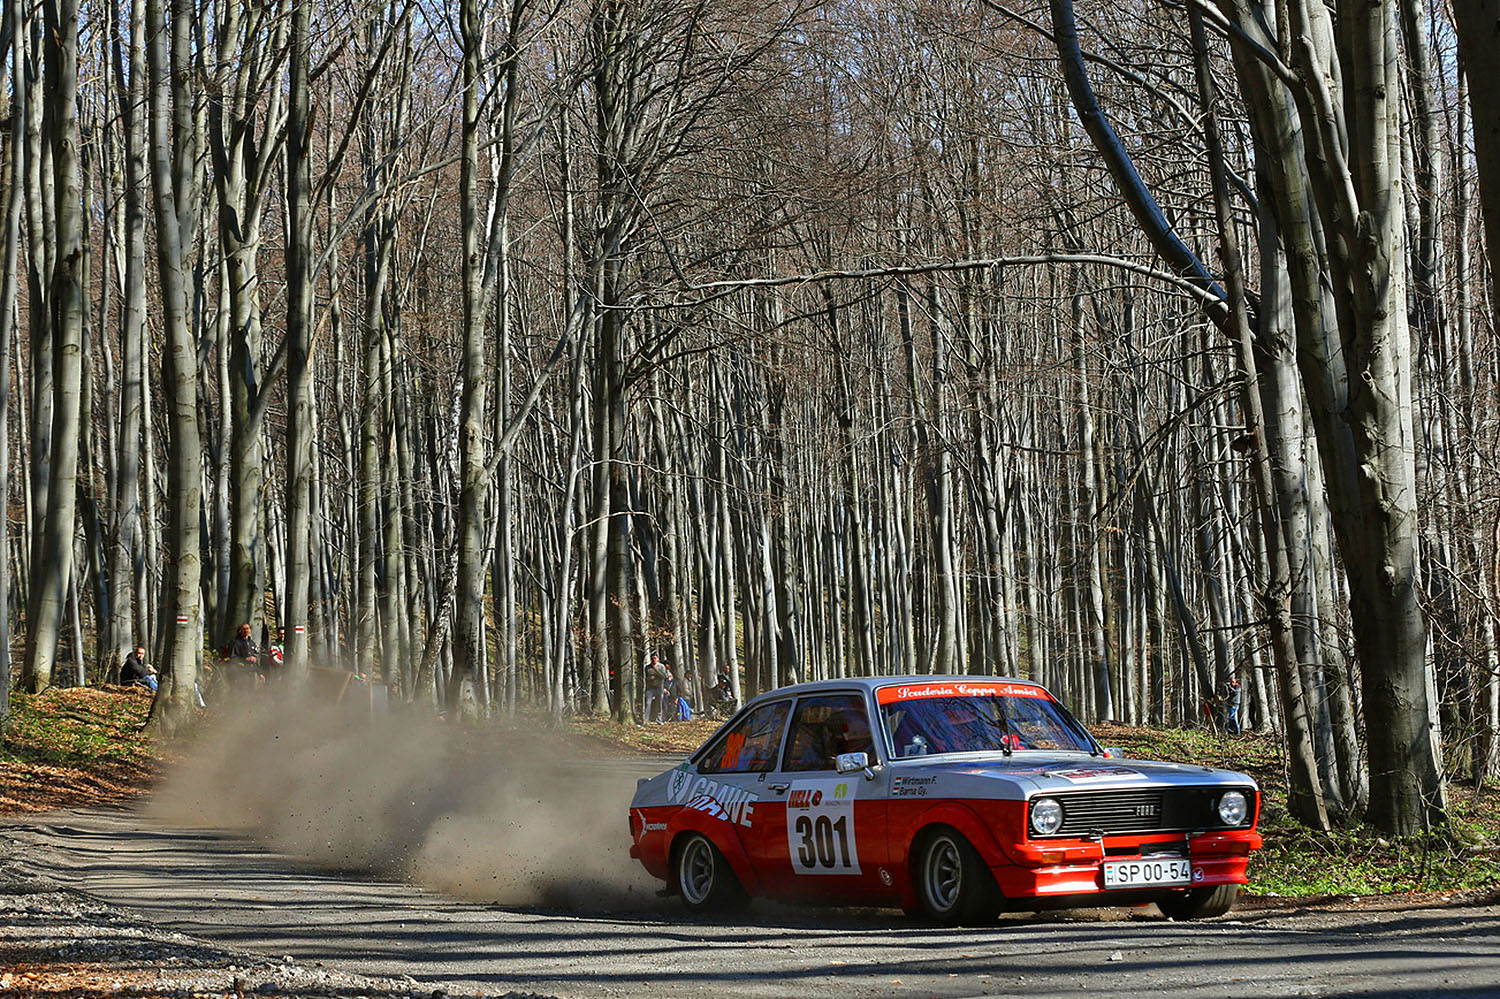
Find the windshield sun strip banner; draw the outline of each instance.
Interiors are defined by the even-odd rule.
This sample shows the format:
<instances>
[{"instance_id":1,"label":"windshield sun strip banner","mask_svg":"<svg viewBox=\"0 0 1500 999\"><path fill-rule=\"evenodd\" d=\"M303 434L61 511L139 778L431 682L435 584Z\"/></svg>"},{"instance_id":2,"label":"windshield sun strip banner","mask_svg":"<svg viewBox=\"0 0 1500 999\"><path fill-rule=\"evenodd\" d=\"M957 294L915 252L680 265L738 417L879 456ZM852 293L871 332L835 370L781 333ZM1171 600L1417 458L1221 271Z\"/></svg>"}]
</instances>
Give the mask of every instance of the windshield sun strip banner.
<instances>
[{"instance_id":1,"label":"windshield sun strip banner","mask_svg":"<svg viewBox=\"0 0 1500 999\"><path fill-rule=\"evenodd\" d=\"M893 685L879 688L876 692L877 703L882 705L920 699L962 697L1021 697L1051 700L1050 696L1041 688L1030 684L1011 682L940 682Z\"/></svg>"}]
</instances>

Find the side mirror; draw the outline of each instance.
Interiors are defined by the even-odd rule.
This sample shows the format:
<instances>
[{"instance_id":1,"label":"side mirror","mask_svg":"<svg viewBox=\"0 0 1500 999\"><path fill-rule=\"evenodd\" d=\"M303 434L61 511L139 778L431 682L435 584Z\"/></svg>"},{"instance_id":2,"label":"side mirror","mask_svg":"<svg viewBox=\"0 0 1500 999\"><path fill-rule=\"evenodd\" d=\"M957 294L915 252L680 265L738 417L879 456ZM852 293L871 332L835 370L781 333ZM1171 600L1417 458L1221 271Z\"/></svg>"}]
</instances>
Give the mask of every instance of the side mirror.
<instances>
[{"instance_id":1,"label":"side mirror","mask_svg":"<svg viewBox=\"0 0 1500 999\"><path fill-rule=\"evenodd\" d=\"M864 752L839 754L836 758L836 772L842 775L863 772L867 780L875 778L874 770L870 763L868 754Z\"/></svg>"},{"instance_id":2,"label":"side mirror","mask_svg":"<svg viewBox=\"0 0 1500 999\"><path fill-rule=\"evenodd\" d=\"M836 758L836 769L839 774L853 773L868 768L868 754L861 752L840 754Z\"/></svg>"},{"instance_id":3,"label":"side mirror","mask_svg":"<svg viewBox=\"0 0 1500 999\"><path fill-rule=\"evenodd\" d=\"M1123 749L1116 747L1104 747L1102 751L1105 758L1112 759L1116 759L1123 758L1125 754Z\"/></svg>"}]
</instances>

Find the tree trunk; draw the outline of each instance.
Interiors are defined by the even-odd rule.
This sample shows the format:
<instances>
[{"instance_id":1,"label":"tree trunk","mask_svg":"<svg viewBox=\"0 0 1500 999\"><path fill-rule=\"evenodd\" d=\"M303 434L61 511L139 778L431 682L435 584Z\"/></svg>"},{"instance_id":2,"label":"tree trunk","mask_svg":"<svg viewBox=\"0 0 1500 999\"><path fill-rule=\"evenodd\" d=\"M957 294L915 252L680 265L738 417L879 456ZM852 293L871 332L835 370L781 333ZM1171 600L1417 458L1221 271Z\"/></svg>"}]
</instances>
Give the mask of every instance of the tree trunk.
<instances>
[{"instance_id":1,"label":"tree trunk","mask_svg":"<svg viewBox=\"0 0 1500 999\"><path fill-rule=\"evenodd\" d=\"M157 225L157 256L166 346L162 361L168 401L168 487L171 500L166 540L167 562L163 609L168 627L160 686L149 725L169 736L192 717L202 644L200 524L202 477L202 447L198 420L197 349L192 327L189 255L197 228L198 195L195 182L198 144L193 113L193 7L185 0L173 0L169 23L161 0L147 0L145 27L150 79L149 155Z\"/></svg>"},{"instance_id":2,"label":"tree trunk","mask_svg":"<svg viewBox=\"0 0 1500 999\"><path fill-rule=\"evenodd\" d=\"M140 477L144 373L144 330L147 305L145 215L149 177L146 164L146 73L144 49L145 0L131 0L128 25L129 79L125 78L125 62L118 37L114 39L115 85L123 97L125 180L123 203L124 259L120 325L121 341L117 446L114 481L114 543L111 549L110 569L113 648L106 650L112 672L137 645L149 646L147 634L136 630L136 583L142 564Z\"/></svg>"},{"instance_id":3,"label":"tree trunk","mask_svg":"<svg viewBox=\"0 0 1500 999\"><path fill-rule=\"evenodd\" d=\"M314 277L312 263L313 217L311 167L312 116L308 77L310 70L310 14L308 4L295 4L292 10L289 58L288 133L286 141L287 263L286 317L287 393L288 415L285 488L286 552L285 558L286 590L284 669L294 687L304 680L308 666L311 581L312 487L314 455L312 373Z\"/></svg>"},{"instance_id":4,"label":"tree trunk","mask_svg":"<svg viewBox=\"0 0 1500 999\"><path fill-rule=\"evenodd\" d=\"M488 377L485 362L485 310L482 291L484 261L480 246L480 206L477 187L478 175L479 88L483 43L477 0L461 0L459 21L463 55L463 112L460 163L460 191L462 242L463 340L459 438L458 569L455 630L455 677L447 692L449 707L458 707L461 689L466 697L479 697L480 671L485 631L483 601L485 564L483 508L488 489L484 434Z\"/></svg>"},{"instance_id":5,"label":"tree trunk","mask_svg":"<svg viewBox=\"0 0 1500 999\"><path fill-rule=\"evenodd\" d=\"M0 733L6 730L9 721L12 679L11 642L11 570L10 547L10 426L12 346L16 337L15 309L19 280L20 225L27 150L24 114L27 84L24 62L24 37L25 23L22 4L13 0L3 6L10 37L10 108L9 153L4 174L5 204L0 265L0 509L7 513L0 517ZM0 50L0 61L7 54Z\"/></svg>"},{"instance_id":6,"label":"tree trunk","mask_svg":"<svg viewBox=\"0 0 1500 999\"><path fill-rule=\"evenodd\" d=\"M1096 460L1094 416L1090 396L1089 373L1083 327L1083 292L1074 292L1072 306L1071 343L1073 353L1075 401L1077 408L1078 455L1080 486L1076 509L1083 522L1079 534L1084 551L1075 553L1075 561L1081 559L1086 577L1082 584L1085 591L1080 598L1087 635L1088 676L1094 691L1094 721L1105 722L1114 720L1115 712L1105 614L1104 577L1105 573L1104 546L1100 539L1099 479Z\"/></svg>"},{"instance_id":7,"label":"tree trunk","mask_svg":"<svg viewBox=\"0 0 1500 999\"><path fill-rule=\"evenodd\" d=\"M1257 512L1270 573L1265 594L1277 671L1280 678L1290 766L1289 809L1305 824L1324 831L1329 826L1314 754L1312 726L1299 660L1292 615L1292 579L1287 537L1273 474L1273 462L1262 398L1251 320L1245 295L1241 257L1234 226L1222 146L1219 137L1215 95L1208 64L1202 13L1194 9L1189 13L1197 58L1197 72L1213 181L1221 251L1229 297L1229 328L1235 338L1241 378L1240 402L1252 439L1252 466Z\"/></svg>"},{"instance_id":8,"label":"tree trunk","mask_svg":"<svg viewBox=\"0 0 1500 999\"><path fill-rule=\"evenodd\" d=\"M45 471L47 486L42 528L34 549L23 681L33 693L53 684L58 644L74 569L74 540L83 380L84 262L82 199L77 98L78 78L78 8L76 0L50 0L42 5L45 27L46 101L44 123L51 149L53 206L48 240L53 248L53 266L47 303L47 324L52 384L50 450Z\"/></svg>"},{"instance_id":9,"label":"tree trunk","mask_svg":"<svg viewBox=\"0 0 1500 999\"><path fill-rule=\"evenodd\" d=\"M1493 57L1495 40L1500 31L1500 3L1495 0L1453 0L1452 11L1461 65L1468 88L1474 141L1474 159L1479 187L1481 215L1488 249L1492 263L1492 274L1488 283L1491 299L1492 319L1500 325L1500 281L1494 278L1493 261L1500 258L1500 74L1495 73L1489 61Z\"/></svg>"}]
</instances>

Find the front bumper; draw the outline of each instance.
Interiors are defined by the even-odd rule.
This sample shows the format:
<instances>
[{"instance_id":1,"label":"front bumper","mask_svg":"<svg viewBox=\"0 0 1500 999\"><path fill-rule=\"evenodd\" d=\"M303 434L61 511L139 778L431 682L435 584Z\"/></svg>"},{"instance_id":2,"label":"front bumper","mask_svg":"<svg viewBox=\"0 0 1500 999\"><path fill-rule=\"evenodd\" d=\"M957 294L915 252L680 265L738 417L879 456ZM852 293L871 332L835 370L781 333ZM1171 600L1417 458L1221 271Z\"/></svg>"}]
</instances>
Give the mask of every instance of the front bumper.
<instances>
[{"instance_id":1,"label":"front bumper","mask_svg":"<svg viewBox=\"0 0 1500 999\"><path fill-rule=\"evenodd\" d=\"M1103 885L1103 862L1180 855L1192 862L1192 884L1185 886L1165 886L1161 889L1247 883L1246 870L1250 853L1262 845L1262 837L1252 829L1142 837L1106 837L1101 840L1074 840L1016 844L1008 850L1011 862L991 867L1002 894L1009 898L1032 898L1059 895L1118 894Z\"/></svg>"}]
</instances>

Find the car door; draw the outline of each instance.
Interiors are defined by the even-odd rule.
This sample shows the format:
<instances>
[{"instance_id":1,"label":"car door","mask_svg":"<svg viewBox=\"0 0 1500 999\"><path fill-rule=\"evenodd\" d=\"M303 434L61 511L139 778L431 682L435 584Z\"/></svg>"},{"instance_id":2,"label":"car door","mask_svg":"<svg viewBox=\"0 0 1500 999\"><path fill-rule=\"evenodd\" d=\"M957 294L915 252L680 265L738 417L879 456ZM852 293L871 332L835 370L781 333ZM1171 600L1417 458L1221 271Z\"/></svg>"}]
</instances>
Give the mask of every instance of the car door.
<instances>
[{"instance_id":1,"label":"car door","mask_svg":"<svg viewBox=\"0 0 1500 999\"><path fill-rule=\"evenodd\" d=\"M837 691L800 696L793 711L780 764L771 782L772 790L784 795L785 805L780 837L768 826L763 832L768 853L764 870L773 874L783 894L853 897L879 893L890 877L886 868L888 853L883 834L886 775L874 768L878 762L864 693ZM862 771L840 774L836 768L839 755L866 753L874 779Z\"/></svg>"},{"instance_id":2,"label":"car door","mask_svg":"<svg viewBox=\"0 0 1500 999\"><path fill-rule=\"evenodd\" d=\"M754 706L738 721L714 740L698 757L695 773L685 776L680 787L671 789L672 798L686 808L723 823L718 832L727 841L717 844L729 853L728 838L738 840L758 880L764 880L768 838L784 836L785 816L785 796L770 789L781 752L786 721L792 705L791 699L781 699Z\"/></svg>"}]
</instances>

